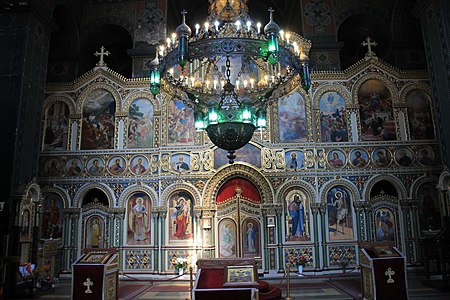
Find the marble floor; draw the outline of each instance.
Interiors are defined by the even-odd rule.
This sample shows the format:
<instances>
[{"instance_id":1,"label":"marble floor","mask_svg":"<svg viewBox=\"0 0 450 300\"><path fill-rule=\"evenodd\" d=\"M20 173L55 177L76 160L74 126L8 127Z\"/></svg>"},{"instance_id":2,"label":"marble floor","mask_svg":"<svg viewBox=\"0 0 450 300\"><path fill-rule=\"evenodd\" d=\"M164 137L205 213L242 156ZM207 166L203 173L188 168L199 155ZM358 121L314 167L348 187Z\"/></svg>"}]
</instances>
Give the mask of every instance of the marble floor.
<instances>
[{"instance_id":1,"label":"marble floor","mask_svg":"<svg viewBox=\"0 0 450 300\"><path fill-rule=\"evenodd\" d=\"M291 286L290 295L291 299L333 299L337 300L346 299L361 299L360 284L360 279L359 274L352 274L340 276L333 275L329 277L321 276L320 278L308 277L303 277L293 274L291 277ZM163 280L153 281L142 277L137 280L121 276L119 284L119 300L144 299L152 299L156 300L171 299L189 299L189 276L168 281ZM409 299L450 299L450 291L445 292L422 285L423 274L408 272L408 289ZM44 300L49 299L71 299L71 278L68 276L62 276L55 288L45 291L39 291L35 298ZM287 297L286 279L274 276L270 277L267 276L262 279L281 288L283 297Z\"/></svg>"}]
</instances>

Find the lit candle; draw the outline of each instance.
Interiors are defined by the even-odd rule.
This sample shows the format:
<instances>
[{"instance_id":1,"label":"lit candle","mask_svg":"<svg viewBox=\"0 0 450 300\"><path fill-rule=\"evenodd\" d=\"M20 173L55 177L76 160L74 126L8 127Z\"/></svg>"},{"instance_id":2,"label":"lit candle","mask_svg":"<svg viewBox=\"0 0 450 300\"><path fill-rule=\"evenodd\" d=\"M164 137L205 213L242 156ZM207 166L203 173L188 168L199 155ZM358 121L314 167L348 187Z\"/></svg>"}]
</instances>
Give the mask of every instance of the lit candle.
<instances>
[{"instance_id":1,"label":"lit candle","mask_svg":"<svg viewBox=\"0 0 450 300\"><path fill-rule=\"evenodd\" d=\"M222 90L225 84L225 81L223 80L221 80L221 88Z\"/></svg>"},{"instance_id":2,"label":"lit candle","mask_svg":"<svg viewBox=\"0 0 450 300\"><path fill-rule=\"evenodd\" d=\"M211 89L210 88L210 81L208 80L207 79L206 84L207 90Z\"/></svg>"},{"instance_id":3,"label":"lit candle","mask_svg":"<svg viewBox=\"0 0 450 300\"><path fill-rule=\"evenodd\" d=\"M206 35L208 35L209 27L209 23L207 22L204 23L205 31Z\"/></svg>"},{"instance_id":4,"label":"lit candle","mask_svg":"<svg viewBox=\"0 0 450 300\"><path fill-rule=\"evenodd\" d=\"M238 33L240 30L241 24L240 20L237 20L235 23Z\"/></svg>"},{"instance_id":5,"label":"lit candle","mask_svg":"<svg viewBox=\"0 0 450 300\"><path fill-rule=\"evenodd\" d=\"M219 21L216 20L214 23L215 27L216 35L218 34L219 30Z\"/></svg>"},{"instance_id":6,"label":"lit candle","mask_svg":"<svg viewBox=\"0 0 450 300\"><path fill-rule=\"evenodd\" d=\"M239 80L236 80L235 85L236 83L236 89L239 90L240 86L239 87L240 83Z\"/></svg>"},{"instance_id":7,"label":"lit candle","mask_svg":"<svg viewBox=\"0 0 450 300\"><path fill-rule=\"evenodd\" d=\"M250 33L251 26L251 22L249 19L246 23L248 33L249 31Z\"/></svg>"},{"instance_id":8,"label":"lit candle","mask_svg":"<svg viewBox=\"0 0 450 300\"><path fill-rule=\"evenodd\" d=\"M261 28L261 24L259 21L257 24L257 33L260 34Z\"/></svg>"},{"instance_id":9,"label":"lit candle","mask_svg":"<svg viewBox=\"0 0 450 300\"><path fill-rule=\"evenodd\" d=\"M281 38L284 42L284 30L280 30L280 31L279 33Z\"/></svg>"},{"instance_id":10,"label":"lit candle","mask_svg":"<svg viewBox=\"0 0 450 300\"><path fill-rule=\"evenodd\" d=\"M172 42L173 46L175 46L176 36L177 36L176 33L172 33L171 38L172 36Z\"/></svg>"},{"instance_id":11,"label":"lit candle","mask_svg":"<svg viewBox=\"0 0 450 300\"><path fill-rule=\"evenodd\" d=\"M214 90L217 90L217 87L218 81L216 80L213 81L213 86Z\"/></svg>"},{"instance_id":12,"label":"lit candle","mask_svg":"<svg viewBox=\"0 0 450 300\"><path fill-rule=\"evenodd\" d=\"M164 45L161 45L159 48L159 54L161 57L164 56L164 49L165 49Z\"/></svg>"},{"instance_id":13,"label":"lit candle","mask_svg":"<svg viewBox=\"0 0 450 300\"><path fill-rule=\"evenodd\" d=\"M250 80L251 89L255 88L254 87L254 81L255 81L252 77Z\"/></svg>"},{"instance_id":14,"label":"lit candle","mask_svg":"<svg viewBox=\"0 0 450 300\"><path fill-rule=\"evenodd\" d=\"M264 76L264 80L266 84L267 86L268 84L268 82L269 76L267 75Z\"/></svg>"},{"instance_id":15,"label":"lit candle","mask_svg":"<svg viewBox=\"0 0 450 300\"><path fill-rule=\"evenodd\" d=\"M287 44L289 44L290 34L291 33L286 33L285 36L286 36L286 40Z\"/></svg>"},{"instance_id":16,"label":"lit candle","mask_svg":"<svg viewBox=\"0 0 450 300\"><path fill-rule=\"evenodd\" d=\"M197 23L195 26L196 32L196 36L198 36L200 28L200 25Z\"/></svg>"},{"instance_id":17,"label":"lit candle","mask_svg":"<svg viewBox=\"0 0 450 300\"><path fill-rule=\"evenodd\" d=\"M167 44L167 48L169 49L171 44L171 39L168 37L166 40Z\"/></svg>"},{"instance_id":18,"label":"lit candle","mask_svg":"<svg viewBox=\"0 0 450 300\"><path fill-rule=\"evenodd\" d=\"M195 77L192 76L191 79L191 86L194 87L195 81Z\"/></svg>"}]
</instances>

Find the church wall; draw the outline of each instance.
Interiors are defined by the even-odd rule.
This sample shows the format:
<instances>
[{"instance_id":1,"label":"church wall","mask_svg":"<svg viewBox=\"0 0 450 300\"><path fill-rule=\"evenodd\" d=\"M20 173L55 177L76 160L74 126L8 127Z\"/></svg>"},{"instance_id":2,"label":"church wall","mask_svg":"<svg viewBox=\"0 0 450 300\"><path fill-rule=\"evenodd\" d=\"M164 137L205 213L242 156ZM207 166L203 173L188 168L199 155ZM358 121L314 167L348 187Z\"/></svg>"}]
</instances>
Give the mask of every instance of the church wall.
<instances>
[{"instance_id":1,"label":"church wall","mask_svg":"<svg viewBox=\"0 0 450 300\"><path fill-rule=\"evenodd\" d=\"M100 223L102 247L120 247L121 269L127 272L173 273L176 258L218 257L220 252L220 220L225 217L236 218L246 224L253 218L252 225L260 228L261 255L258 259L260 272L279 272L301 255L308 261L304 270L329 271L357 265L358 241L392 240L407 256L409 265L420 264L420 251L417 243L424 226L439 226L435 223L419 224L424 215L416 193L422 183L436 183L441 169L439 144L436 139L416 139L410 129L426 116L429 123L435 122L422 104L419 109L408 108L408 98L412 91L419 91L425 95L416 97L420 103L431 99L426 73L398 70L375 58L359 62L345 72L313 72L313 86L308 94L293 86L291 98L281 99L270 108L267 129L255 133L251 142L237 152L236 164L228 165L222 150L214 148L204 133L192 131L189 110L182 102L174 102L169 90L154 99L148 92L148 80L128 79L106 68L94 69L71 83L47 85L44 107L49 110L55 102L63 102L67 106L61 119L67 119L67 148L50 150L44 146L45 136L42 137L38 181L44 190L53 187L61 190L64 203L64 228L62 240L62 269L69 270L72 263L86 247L91 247L93 217ZM247 199L248 189L231 197L225 206L215 203L220 188L234 178L243 178L255 186L261 197L260 205ZM132 230L135 215L130 212L139 197L143 199L145 218L140 235ZM87 129L104 142L91 144L99 149L82 149ZM86 114L86 102L92 107L98 100L98 113ZM136 105L130 115L130 107L138 99L147 100L146 104ZM243 209L240 220L233 207L239 206ZM241 226L236 228L241 241L245 240ZM151 144L141 144L140 138L149 138ZM294 122L285 122L291 116L297 127L289 128ZM149 126L129 126L140 121ZM44 111L42 125L50 115ZM296 194L303 205L293 202ZM376 111L381 117L368 116ZM242 254L249 250L243 243ZM382 224L391 224L384 232Z\"/></svg>"}]
</instances>

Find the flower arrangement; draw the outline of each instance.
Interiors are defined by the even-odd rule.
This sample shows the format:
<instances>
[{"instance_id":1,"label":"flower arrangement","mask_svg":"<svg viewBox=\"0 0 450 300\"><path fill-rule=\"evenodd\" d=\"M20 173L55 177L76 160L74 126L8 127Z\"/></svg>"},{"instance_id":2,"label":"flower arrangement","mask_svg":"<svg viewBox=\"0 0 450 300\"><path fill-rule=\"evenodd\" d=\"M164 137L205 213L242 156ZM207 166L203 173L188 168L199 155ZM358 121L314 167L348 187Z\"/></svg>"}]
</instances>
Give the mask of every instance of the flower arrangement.
<instances>
[{"instance_id":1,"label":"flower arrangement","mask_svg":"<svg viewBox=\"0 0 450 300\"><path fill-rule=\"evenodd\" d=\"M176 263L175 265L177 269L185 269L187 265L187 259L185 258L179 257L176 259Z\"/></svg>"},{"instance_id":2,"label":"flower arrangement","mask_svg":"<svg viewBox=\"0 0 450 300\"><path fill-rule=\"evenodd\" d=\"M29 281L34 279L37 278L38 274L38 271L35 264L29 263L20 263L19 268L19 272L24 282L25 281Z\"/></svg>"},{"instance_id":3,"label":"flower arrangement","mask_svg":"<svg viewBox=\"0 0 450 300\"><path fill-rule=\"evenodd\" d=\"M309 260L309 257L303 254L302 254L298 256L292 256L289 260L290 265L295 267L302 266L306 265Z\"/></svg>"}]
</instances>

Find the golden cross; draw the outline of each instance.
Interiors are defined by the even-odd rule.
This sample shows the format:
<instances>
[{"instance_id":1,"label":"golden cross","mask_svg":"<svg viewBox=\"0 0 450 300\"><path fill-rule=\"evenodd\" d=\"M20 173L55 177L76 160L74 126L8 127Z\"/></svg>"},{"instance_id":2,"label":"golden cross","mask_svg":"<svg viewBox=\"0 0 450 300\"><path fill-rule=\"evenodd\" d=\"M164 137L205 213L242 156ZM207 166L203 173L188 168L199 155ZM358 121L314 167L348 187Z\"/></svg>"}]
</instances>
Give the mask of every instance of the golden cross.
<instances>
[{"instance_id":1,"label":"golden cross","mask_svg":"<svg viewBox=\"0 0 450 300\"><path fill-rule=\"evenodd\" d=\"M367 50L366 56L371 57L376 55L372 50L372 46L376 46L377 44L376 42L372 41L370 37L368 35L365 41L360 44L363 46L367 46L368 48L368 52Z\"/></svg>"},{"instance_id":2,"label":"golden cross","mask_svg":"<svg viewBox=\"0 0 450 300\"><path fill-rule=\"evenodd\" d=\"M109 56L110 52L105 50L104 46L103 45L100 49L100 52L95 52L94 55L96 56L100 56L100 60L99 61L96 65L98 67L105 67L106 65L106 63L104 61L104 56Z\"/></svg>"}]
</instances>

